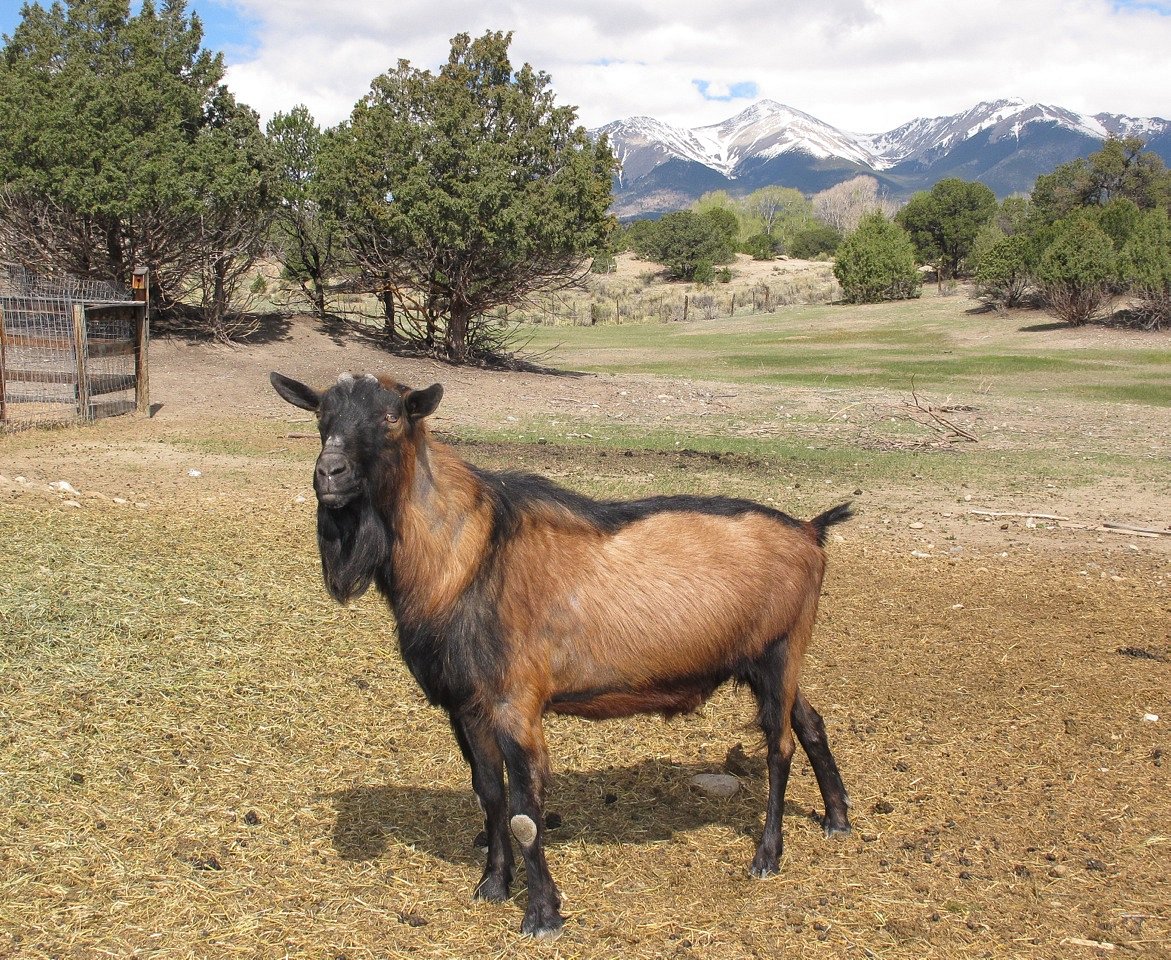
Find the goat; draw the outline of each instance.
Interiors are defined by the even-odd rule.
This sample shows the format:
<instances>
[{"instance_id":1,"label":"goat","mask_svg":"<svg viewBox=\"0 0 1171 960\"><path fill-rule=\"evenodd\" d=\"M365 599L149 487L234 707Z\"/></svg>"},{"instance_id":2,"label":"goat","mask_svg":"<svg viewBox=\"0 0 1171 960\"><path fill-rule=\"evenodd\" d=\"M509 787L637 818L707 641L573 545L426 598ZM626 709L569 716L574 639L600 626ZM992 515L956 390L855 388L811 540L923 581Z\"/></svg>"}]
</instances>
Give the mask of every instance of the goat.
<instances>
[{"instance_id":1,"label":"goat","mask_svg":"<svg viewBox=\"0 0 1171 960\"><path fill-rule=\"evenodd\" d=\"M852 516L848 502L805 522L753 501L719 497L663 496L633 501L600 502L530 474L479 469L433 438L425 421L442 400L442 385L415 390L384 376L344 374L324 393L274 372L269 378L283 400L317 415L323 445L314 470L318 542L325 586L343 604L375 585L394 612L402 658L430 702L445 709L485 816L489 853L475 897L498 902L508 898L513 860L509 831L520 844L530 893L521 932L540 937L556 935L562 926L560 897L543 852L543 803L550 766L541 721L547 711L599 720L655 712L665 716L695 710L727 679L750 686L767 744L769 791L763 833L749 871L761 878L777 872L782 848L781 821L796 733L814 768L825 805L826 836L849 831L848 799L820 717L798 688L799 668L813 629L826 562L823 547L827 528Z\"/></svg>"}]
</instances>

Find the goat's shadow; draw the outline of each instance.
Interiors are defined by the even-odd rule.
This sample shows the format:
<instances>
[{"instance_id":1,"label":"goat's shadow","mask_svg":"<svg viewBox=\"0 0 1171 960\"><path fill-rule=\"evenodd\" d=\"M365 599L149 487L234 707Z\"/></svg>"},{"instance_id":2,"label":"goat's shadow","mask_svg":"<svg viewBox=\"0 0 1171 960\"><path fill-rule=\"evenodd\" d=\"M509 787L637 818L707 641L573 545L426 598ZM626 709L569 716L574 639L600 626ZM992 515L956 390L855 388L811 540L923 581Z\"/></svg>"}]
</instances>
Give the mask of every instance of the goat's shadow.
<instances>
[{"instance_id":1,"label":"goat's shadow","mask_svg":"<svg viewBox=\"0 0 1171 960\"><path fill-rule=\"evenodd\" d=\"M616 844L662 842L678 834L716 823L732 827L745 836L758 839L768 792L766 777L741 777L742 789L732 798L708 797L688 785L693 774L713 772L711 765L682 765L651 759L633 766L557 773L551 780L545 813L556 812L561 824L546 831L546 843L553 847L568 843ZM408 844L454 864L482 862L483 855L474 842L484 823L471 790L406 785L356 786L330 795L337 813L332 842L343 860L364 861L379 858L391 844ZM812 776L794 776L790 782L790 794L795 786L801 802L787 799L784 816L819 817L804 801L817 799L817 786Z\"/></svg>"}]
</instances>

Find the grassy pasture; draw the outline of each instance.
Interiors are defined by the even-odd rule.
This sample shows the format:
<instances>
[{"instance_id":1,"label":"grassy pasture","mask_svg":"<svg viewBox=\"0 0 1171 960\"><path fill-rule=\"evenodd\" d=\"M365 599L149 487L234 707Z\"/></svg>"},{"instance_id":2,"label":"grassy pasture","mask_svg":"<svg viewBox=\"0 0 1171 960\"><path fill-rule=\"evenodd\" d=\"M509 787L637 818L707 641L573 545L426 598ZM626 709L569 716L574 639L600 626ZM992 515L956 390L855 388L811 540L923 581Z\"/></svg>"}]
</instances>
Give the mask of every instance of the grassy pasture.
<instances>
[{"instance_id":1,"label":"grassy pasture","mask_svg":"<svg viewBox=\"0 0 1171 960\"><path fill-rule=\"evenodd\" d=\"M1171 406L1171 346L1136 334L1130 338L1143 346L1127 344L1128 334L1106 337L1096 327L1074 332L1048 322L1042 313L1017 313L1009 318L964 312L971 302L959 297L937 297L929 291L914 307L903 303L844 308L821 306L794 307L763 316L677 324L630 324L599 327L540 327L525 331L531 350L552 352L560 361L579 369L752 382L785 386L866 389L997 390L1003 394L1023 398L1054 397Z\"/></svg>"},{"instance_id":2,"label":"grassy pasture","mask_svg":"<svg viewBox=\"0 0 1171 960\"><path fill-rule=\"evenodd\" d=\"M1171 951L1167 765L1171 678L1171 544L1022 519L965 517L967 505L1165 523L1170 493L1166 352L1157 340L1091 331L1068 338L966 313L958 298L869 312L800 308L689 332L671 325L546 331L562 365L622 371L583 379L448 370L422 361L390 360L358 342L337 344L301 323L284 343L233 349L156 344L156 417L0 436L0 840L0 957L622 957L642 958L1167 956ZM438 427L470 459L489 467L526 466L600 497L698 491L770 498L801 516L853 495L861 513L830 545L831 575L803 685L823 714L853 802L854 835L830 843L809 817L821 801L803 759L790 782L782 876L761 884L745 876L763 814L765 781L747 694L725 689L697 716L603 725L553 718L547 730L556 772L549 805L565 822L550 835L549 861L566 899L567 932L552 945L518 939L525 887L504 907L471 902L482 855L471 844L479 823L466 772L442 715L428 708L398 660L390 621L374 596L338 608L320 587L313 533L311 424L271 396L263 375L274 367L323 384L340 369L390 368L415 385L442 379L448 390ZM980 365L982 355L1090 357L1086 368L944 376L915 385L977 409L952 413L981 436L971 445L900 445L924 430L891 418L907 390L863 367L867 353L890 351L906 364L919 352ZM845 371L842 385L779 380L720 365L721 350L753 352L766 364L809 347ZM686 784L691 773L720 770L737 741L750 755L741 793L727 801L698 796ZM1143 401L1111 399L1119 381L1136 385ZM64 478L77 494L47 488Z\"/></svg>"}]
</instances>

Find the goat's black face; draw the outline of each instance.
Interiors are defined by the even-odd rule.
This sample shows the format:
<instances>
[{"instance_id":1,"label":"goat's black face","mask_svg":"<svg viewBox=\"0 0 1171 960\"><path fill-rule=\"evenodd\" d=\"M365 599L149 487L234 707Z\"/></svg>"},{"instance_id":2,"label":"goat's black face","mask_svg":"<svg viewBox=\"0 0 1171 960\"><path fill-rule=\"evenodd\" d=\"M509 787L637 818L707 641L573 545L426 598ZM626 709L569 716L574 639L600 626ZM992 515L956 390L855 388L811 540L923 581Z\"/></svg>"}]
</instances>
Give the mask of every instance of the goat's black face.
<instances>
[{"instance_id":1,"label":"goat's black face","mask_svg":"<svg viewBox=\"0 0 1171 960\"><path fill-rule=\"evenodd\" d=\"M364 494L377 473L375 467L382 461L384 471L388 465L383 455L405 441L418 420L434 411L442 395L442 387L437 384L425 390L415 391L394 384L387 386L371 375L342 374L337 383L322 393L274 372L269 377L278 394L293 405L316 412L322 443L314 474L314 487L319 504L327 509L341 509Z\"/></svg>"}]
</instances>

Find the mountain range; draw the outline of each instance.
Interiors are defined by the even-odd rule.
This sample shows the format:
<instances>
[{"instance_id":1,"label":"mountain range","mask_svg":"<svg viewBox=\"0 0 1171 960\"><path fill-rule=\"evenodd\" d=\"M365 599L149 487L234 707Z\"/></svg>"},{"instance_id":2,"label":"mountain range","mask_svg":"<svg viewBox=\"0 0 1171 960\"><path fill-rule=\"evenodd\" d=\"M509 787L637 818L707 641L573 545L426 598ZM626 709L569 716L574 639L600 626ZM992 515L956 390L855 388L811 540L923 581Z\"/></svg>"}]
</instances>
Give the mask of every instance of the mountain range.
<instances>
[{"instance_id":1,"label":"mountain range","mask_svg":"<svg viewBox=\"0 0 1171 960\"><path fill-rule=\"evenodd\" d=\"M621 166L615 182L615 213L624 220L684 208L705 192L722 188L737 196L768 185L789 186L811 194L862 173L873 176L891 197L904 198L949 176L986 183L999 197L1030 191L1037 176L1073 159L1095 152L1108 137L1139 136L1171 165L1171 121L1102 113L1087 116L1061 107L1010 100L984 102L953 116L915 119L883 134L859 134L842 131L804 112L770 100L762 100L721 123L686 130L646 116L615 121L593 132L607 135Z\"/></svg>"}]
</instances>

